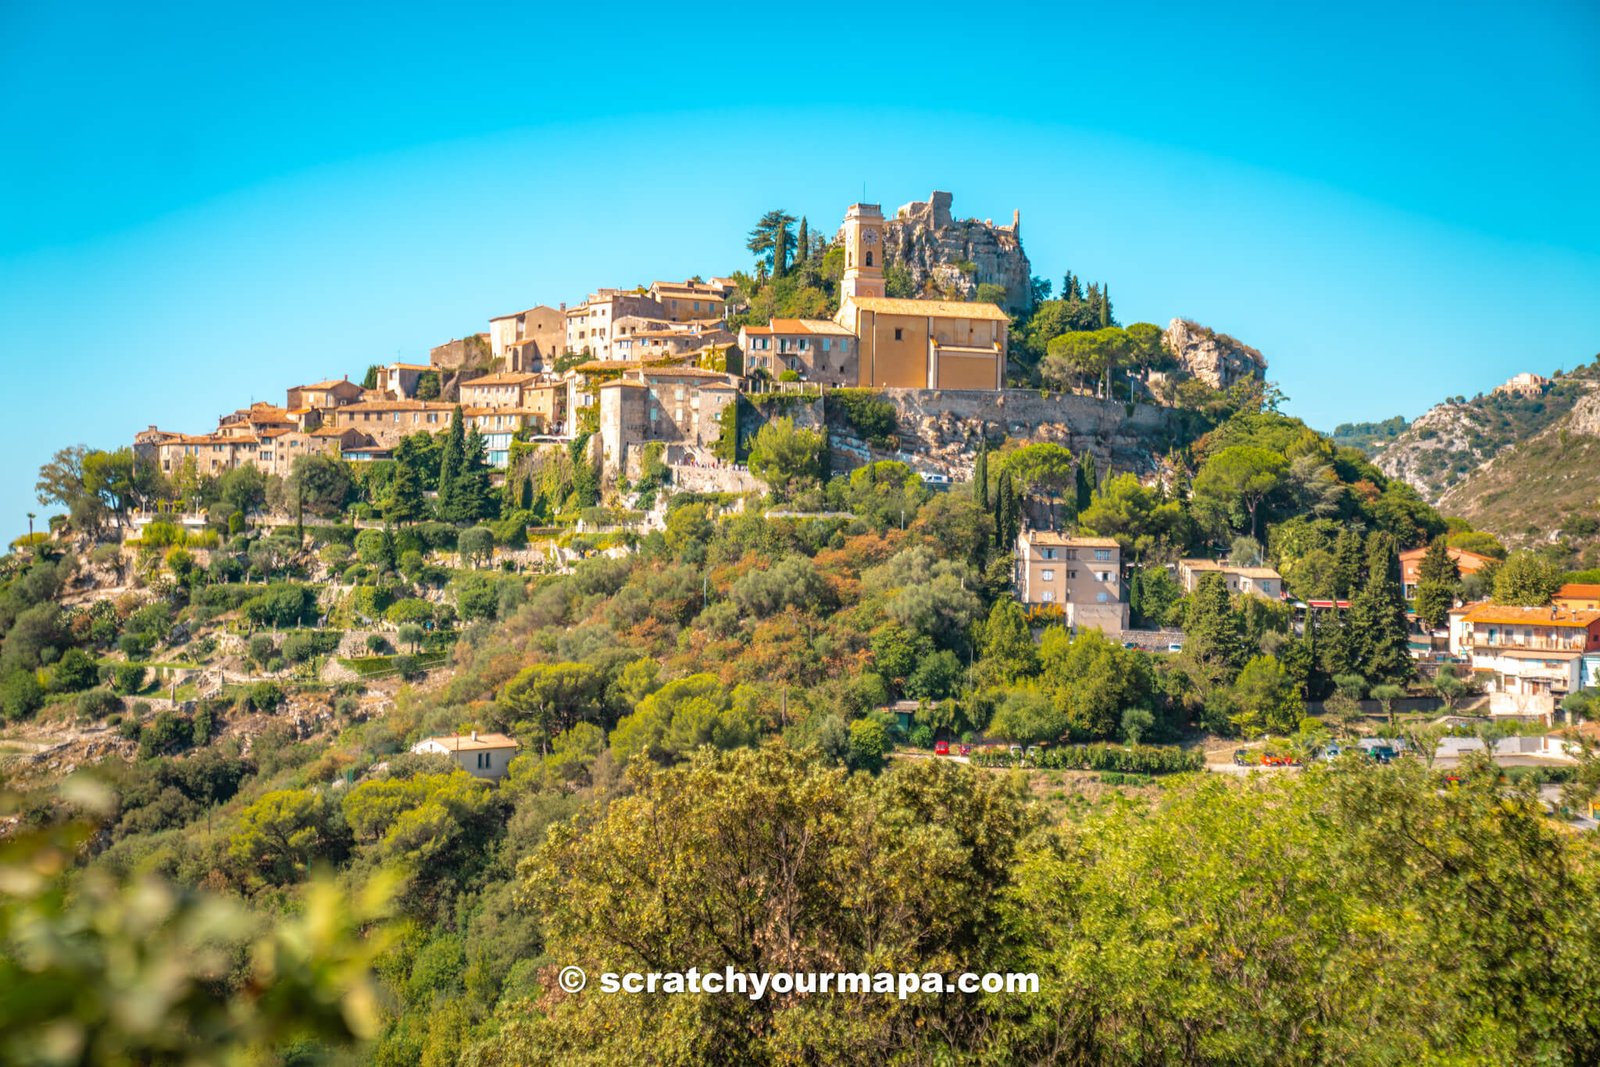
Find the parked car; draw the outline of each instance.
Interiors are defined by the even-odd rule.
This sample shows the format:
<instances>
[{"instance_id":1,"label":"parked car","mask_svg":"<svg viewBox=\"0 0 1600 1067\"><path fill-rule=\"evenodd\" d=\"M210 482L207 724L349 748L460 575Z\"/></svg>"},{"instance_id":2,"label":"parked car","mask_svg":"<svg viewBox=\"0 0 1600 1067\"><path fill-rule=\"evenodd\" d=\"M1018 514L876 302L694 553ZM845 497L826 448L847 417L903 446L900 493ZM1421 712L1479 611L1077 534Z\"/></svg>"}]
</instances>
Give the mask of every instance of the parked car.
<instances>
[{"instance_id":1,"label":"parked car","mask_svg":"<svg viewBox=\"0 0 1600 1067\"><path fill-rule=\"evenodd\" d=\"M1245 766L1250 765L1255 762L1252 758L1248 749L1240 748L1233 753L1233 762L1237 765Z\"/></svg>"},{"instance_id":2,"label":"parked car","mask_svg":"<svg viewBox=\"0 0 1600 1067\"><path fill-rule=\"evenodd\" d=\"M970 744L964 743L959 746L959 754L962 756L968 756L971 754L973 746Z\"/></svg>"},{"instance_id":3,"label":"parked car","mask_svg":"<svg viewBox=\"0 0 1600 1067\"><path fill-rule=\"evenodd\" d=\"M950 753L950 742L943 740L936 742L934 746L934 754L937 756L948 756Z\"/></svg>"},{"instance_id":4,"label":"parked car","mask_svg":"<svg viewBox=\"0 0 1600 1067\"><path fill-rule=\"evenodd\" d=\"M1009 746L1009 752L1012 757L1021 757L1023 754L1023 747L1019 744L1013 744Z\"/></svg>"},{"instance_id":5,"label":"parked car","mask_svg":"<svg viewBox=\"0 0 1600 1067\"><path fill-rule=\"evenodd\" d=\"M1398 753L1393 747L1385 746L1375 746L1368 750L1368 754L1371 759L1381 764L1388 764L1397 758Z\"/></svg>"},{"instance_id":6,"label":"parked car","mask_svg":"<svg viewBox=\"0 0 1600 1067\"><path fill-rule=\"evenodd\" d=\"M1336 743L1331 743L1322 750L1320 757L1321 759L1329 761L1337 759L1343 752L1342 747Z\"/></svg>"},{"instance_id":7,"label":"parked car","mask_svg":"<svg viewBox=\"0 0 1600 1067\"><path fill-rule=\"evenodd\" d=\"M1167 651L1171 653L1181 652L1183 649L1183 644L1179 642L1172 642L1167 647Z\"/></svg>"}]
</instances>

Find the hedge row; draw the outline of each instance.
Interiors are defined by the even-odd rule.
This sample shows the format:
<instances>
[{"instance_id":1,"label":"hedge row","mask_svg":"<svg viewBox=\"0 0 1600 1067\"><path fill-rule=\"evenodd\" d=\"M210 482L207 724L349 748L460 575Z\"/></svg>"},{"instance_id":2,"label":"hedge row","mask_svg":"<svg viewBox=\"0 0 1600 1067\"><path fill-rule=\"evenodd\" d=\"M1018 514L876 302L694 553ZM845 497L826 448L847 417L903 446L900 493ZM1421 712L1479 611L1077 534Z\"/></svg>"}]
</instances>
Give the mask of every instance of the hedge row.
<instances>
[{"instance_id":1,"label":"hedge row","mask_svg":"<svg viewBox=\"0 0 1600 1067\"><path fill-rule=\"evenodd\" d=\"M1100 743L1046 748L1025 759L1005 748L983 748L972 753L972 762L981 766L1016 766L1024 764L1039 768L1105 771L1129 774L1152 775L1202 770L1205 764L1201 752L1169 746L1123 746Z\"/></svg>"}]
</instances>

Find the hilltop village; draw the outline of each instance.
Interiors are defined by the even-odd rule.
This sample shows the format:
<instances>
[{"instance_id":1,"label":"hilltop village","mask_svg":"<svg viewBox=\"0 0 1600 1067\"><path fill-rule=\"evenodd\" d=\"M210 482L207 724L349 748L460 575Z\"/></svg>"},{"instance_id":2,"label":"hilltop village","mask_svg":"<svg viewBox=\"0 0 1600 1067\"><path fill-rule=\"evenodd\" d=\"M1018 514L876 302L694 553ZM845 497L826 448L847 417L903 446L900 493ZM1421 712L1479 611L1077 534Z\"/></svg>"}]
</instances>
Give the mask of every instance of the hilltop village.
<instances>
[{"instance_id":1,"label":"hilltop village","mask_svg":"<svg viewBox=\"0 0 1600 1067\"><path fill-rule=\"evenodd\" d=\"M1150 1063L1154 1050L1203 1047L1206 1062L1268 1062L1312 1033L1303 1062L1552 1061L1600 1049L1583 1004L1600 947L1595 856L1600 600L1592 501L1572 501L1561 531L1520 550L1440 509L1369 454L1284 414L1259 350L1189 319L1119 323L1105 282L1037 277L1022 247L1022 223L955 218L948 193L895 209L853 203L832 238L777 210L749 231L752 270L597 289L575 304L542 293L412 360L342 369L221 417L206 434L150 426L125 448L62 447L39 471L37 497L55 513L0 557L0 839L29 870L0 891L0 931L44 931L24 954L55 1002L0 1028L0 1061L69 1046L59 1023L84 1003L165 1003L92 1028L113 1061L171 1061L175 1047L139 1019L185 1018L186 1055L249 1021L269 1063L338 1062L324 1047L365 1047L375 1063L851 1062L910 1043L912 1060ZM770 1015L744 998L567 997L557 973L572 962L648 973L669 959L712 972L736 962L754 971L858 968L1039 974L1043 999L1000 997L981 1019L947 996L780 1000ZM1595 365L1478 406L1545 424L1563 448L1592 426ZM358 1032L304 1021L330 1018L349 987L371 1008ZM1407 430L1408 468L1428 467L1428 425Z\"/></svg>"}]
</instances>

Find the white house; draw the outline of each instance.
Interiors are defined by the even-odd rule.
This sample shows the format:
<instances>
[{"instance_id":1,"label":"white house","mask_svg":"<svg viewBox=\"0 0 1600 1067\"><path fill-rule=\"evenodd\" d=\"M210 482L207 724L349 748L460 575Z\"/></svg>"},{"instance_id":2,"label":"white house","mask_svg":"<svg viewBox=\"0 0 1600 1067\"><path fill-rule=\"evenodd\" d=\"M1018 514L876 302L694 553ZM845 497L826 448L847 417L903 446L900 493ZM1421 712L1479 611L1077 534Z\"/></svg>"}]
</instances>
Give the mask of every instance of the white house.
<instances>
[{"instance_id":1,"label":"white house","mask_svg":"<svg viewBox=\"0 0 1600 1067\"><path fill-rule=\"evenodd\" d=\"M519 747L519 743L506 735L497 733L481 734L474 730L467 736L458 735L431 737L416 744L410 749L414 753L437 753L451 756L462 769L477 777L495 779L504 777Z\"/></svg>"}]
</instances>

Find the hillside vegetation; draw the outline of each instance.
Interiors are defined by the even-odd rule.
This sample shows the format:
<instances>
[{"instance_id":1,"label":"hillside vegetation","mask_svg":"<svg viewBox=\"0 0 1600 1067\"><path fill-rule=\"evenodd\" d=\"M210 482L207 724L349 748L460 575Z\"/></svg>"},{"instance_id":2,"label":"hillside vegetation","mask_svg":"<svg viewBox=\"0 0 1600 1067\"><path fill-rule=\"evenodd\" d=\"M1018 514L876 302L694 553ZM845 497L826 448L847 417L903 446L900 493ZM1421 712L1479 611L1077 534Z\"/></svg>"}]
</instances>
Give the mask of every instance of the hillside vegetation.
<instances>
[{"instance_id":1,"label":"hillside vegetation","mask_svg":"<svg viewBox=\"0 0 1600 1067\"><path fill-rule=\"evenodd\" d=\"M1600 383L1600 361L1552 376L1551 382L1538 396L1498 393L1480 394L1470 399L1460 396L1445 400L1415 420L1405 431L1378 452L1375 462L1387 475L1408 481L1428 500L1438 502L1445 493L1466 479L1507 448L1527 440L1560 422L1577 402Z\"/></svg>"}]
</instances>

